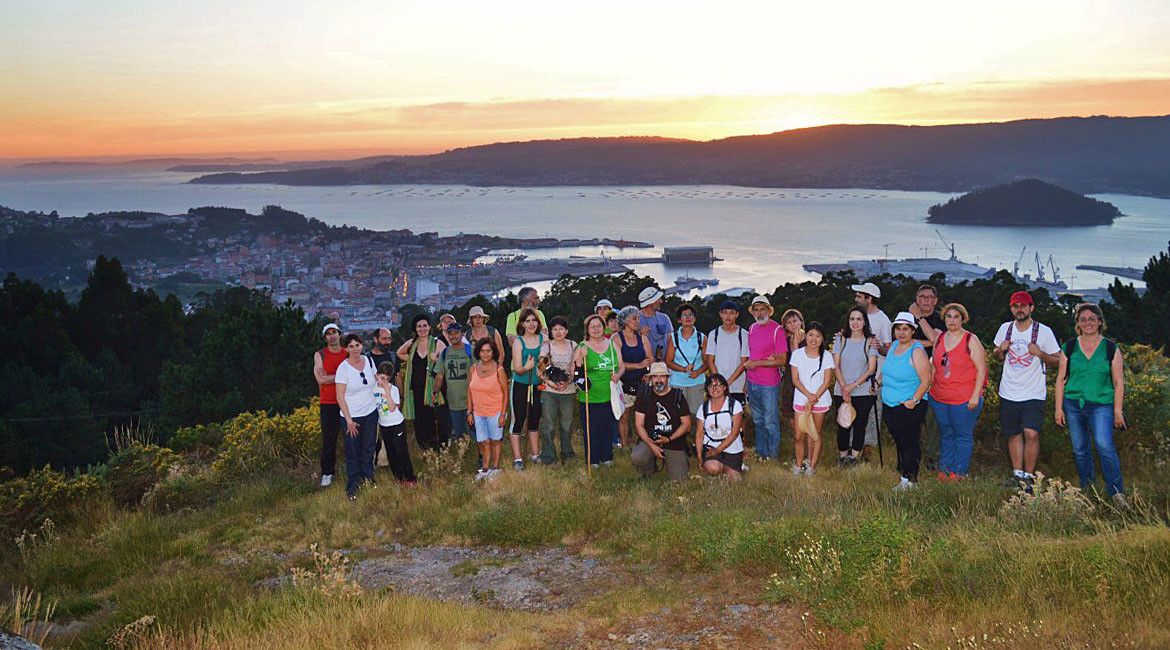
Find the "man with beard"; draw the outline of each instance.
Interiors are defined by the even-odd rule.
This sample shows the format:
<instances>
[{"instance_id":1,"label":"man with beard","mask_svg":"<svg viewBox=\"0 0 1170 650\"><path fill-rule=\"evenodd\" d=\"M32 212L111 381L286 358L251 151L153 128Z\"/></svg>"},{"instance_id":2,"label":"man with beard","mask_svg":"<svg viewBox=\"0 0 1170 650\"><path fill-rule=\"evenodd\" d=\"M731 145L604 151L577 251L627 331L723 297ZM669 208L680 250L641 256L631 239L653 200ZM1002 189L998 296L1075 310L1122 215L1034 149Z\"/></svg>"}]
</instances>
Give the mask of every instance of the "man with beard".
<instances>
[{"instance_id":1,"label":"man with beard","mask_svg":"<svg viewBox=\"0 0 1170 650\"><path fill-rule=\"evenodd\" d=\"M755 424L755 451L761 461L766 461L776 456L780 440L779 399L781 372L788 360L787 339L779 323L771 319L774 309L766 297L761 295L754 297L749 310L755 321L748 330L749 359L744 363L747 379L746 391L752 419Z\"/></svg>"},{"instance_id":2,"label":"man with beard","mask_svg":"<svg viewBox=\"0 0 1170 650\"><path fill-rule=\"evenodd\" d=\"M1000 398L1000 422L1002 434L1006 439L1014 473L1006 485L1019 486L1030 492L1034 479L1034 471L1038 459L1040 430L1044 420L1044 406L1046 398L1045 366L1058 366L1060 348L1052 329L1033 320L1034 303L1030 294L1019 290L1011 295L1009 306L1014 320L1000 326L993 341L995 357L1003 361L1003 371L998 391Z\"/></svg>"},{"instance_id":3,"label":"man with beard","mask_svg":"<svg viewBox=\"0 0 1170 650\"><path fill-rule=\"evenodd\" d=\"M648 478L656 472L658 467L657 461L663 459L669 479L676 481L682 481L688 479L687 436L691 429L691 418L688 405L682 392L670 386L670 371L664 362L655 362L650 367L649 371L651 391L641 391L635 405L635 427L639 440L631 452L631 462L644 478Z\"/></svg>"}]
</instances>

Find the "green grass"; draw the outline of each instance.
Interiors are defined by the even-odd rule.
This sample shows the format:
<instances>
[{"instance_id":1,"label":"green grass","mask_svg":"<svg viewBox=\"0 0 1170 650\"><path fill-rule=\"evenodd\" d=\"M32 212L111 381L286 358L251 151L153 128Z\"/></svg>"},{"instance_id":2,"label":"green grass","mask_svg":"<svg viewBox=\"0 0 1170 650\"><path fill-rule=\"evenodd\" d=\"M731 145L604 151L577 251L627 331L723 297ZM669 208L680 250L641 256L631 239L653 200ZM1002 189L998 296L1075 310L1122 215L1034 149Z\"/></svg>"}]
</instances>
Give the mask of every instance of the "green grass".
<instances>
[{"instance_id":1,"label":"green grass","mask_svg":"<svg viewBox=\"0 0 1170 650\"><path fill-rule=\"evenodd\" d=\"M355 643L384 629L377 615L407 615L409 633L394 636L399 647L495 645L526 648L544 643L534 628L556 633L571 629L578 618L609 627L657 602L675 602L688 596L670 588L680 576L707 578L727 575L756 596L812 611L820 621L871 647L954 646L959 636L984 635L1052 647L1122 643L1151 648L1170 644L1170 538L1163 502L1126 515L1092 499L1081 509L1048 508L1040 501L1010 516L1001 509L1010 493L998 486L998 473L952 485L925 480L915 493L893 494L894 471L869 465L847 472L825 465L815 478L794 478L782 464L758 465L738 484L697 477L681 483L639 479L622 453L615 467L587 474L582 467L536 467L477 485L469 474L434 471L415 488L401 488L387 480L351 504L338 489L316 490L308 478L276 473L223 489L212 506L168 514L100 510L26 558L8 547L0 558L0 572L60 602L57 621L88 617L93 624L71 646L100 648L118 629L148 614L158 620L147 642L184 647L312 647L330 615L353 623ZM268 589L256 583L307 565L306 549L373 549L393 541L409 545L444 543L524 548L560 546L637 567L646 582L557 614L504 614L503 619L524 622L523 631L503 628L499 613L480 607L433 603L387 594L364 594L348 603L326 603L303 589ZM1127 481L1141 492L1160 479L1158 470L1126 457ZM452 570L470 575L493 563L473 560ZM436 620L469 620L443 631Z\"/></svg>"}]
</instances>

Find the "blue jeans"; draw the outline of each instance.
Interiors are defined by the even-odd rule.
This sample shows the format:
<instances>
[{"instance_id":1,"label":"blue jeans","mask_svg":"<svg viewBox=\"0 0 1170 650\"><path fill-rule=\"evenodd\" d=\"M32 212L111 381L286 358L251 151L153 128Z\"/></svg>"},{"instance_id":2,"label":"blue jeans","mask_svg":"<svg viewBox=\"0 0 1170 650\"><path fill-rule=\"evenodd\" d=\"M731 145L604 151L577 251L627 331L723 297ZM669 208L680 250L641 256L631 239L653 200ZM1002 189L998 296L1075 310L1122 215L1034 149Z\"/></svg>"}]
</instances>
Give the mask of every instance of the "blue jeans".
<instances>
[{"instance_id":1,"label":"blue jeans","mask_svg":"<svg viewBox=\"0 0 1170 650\"><path fill-rule=\"evenodd\" d=\"M752 418L755 428L755 449L758 456L771 458L777 456L780 440L779 399L780 385L760 385L748 382L747 386L748 400Z\"/></svg>"},{"instance_id":2,"label":"blue jeans","mask_svg":"<svg viewBox=\"0 0 1170 650\"><path fill-rule=\"evenodd\" d=\"M1083 406L1074 400L1065 399L1063 406L1082 490L1095 482L1094 464L1090 442L1095 446L1109 495L1124 491L1119 459L1113 439L1113 405L1085 402Z\"/></svg>"},{"instance_id":3,"label":"blue jeans","mask_svg":"<svg viewBox=\"0 0 1170 650\"><path fill-rule=\"evenodd\" d=\"M454 442L464 435L468 434L469 430L466 418L467 416L467 409L449 409L451 428L451 434L448 442Z\"/></svg>"},{"instance_id":4,"label":"blue jeans","mask_svg":"<svg viewBox=\"0 0 1170 650\"><path fill-rule=\"evenodd\" d=\"M931 399L930 403L939 429L939 454L938 469L943 472L953 473L965 477L969 472L974 443L973 434L975 426L983 406L983 401L981 397L978 406L973 410L968 410L966 402L957 405L947 404Z\"/></svg>"},{"instance_id":5,"label":"blue jeans","mask_svg":"<svg viewBox=\"0 0 1170 650\"><path fill-rule=\"evenodd\" d=\"M374 480L374 458L377 447L378 425L378 411L375 410L366 415L353 418L358 430L357 436L350 436L343 423L341 434L343 437L347 478L346 487L347 495L354 495L363 482Z\"/></svg>"}]
</instances>

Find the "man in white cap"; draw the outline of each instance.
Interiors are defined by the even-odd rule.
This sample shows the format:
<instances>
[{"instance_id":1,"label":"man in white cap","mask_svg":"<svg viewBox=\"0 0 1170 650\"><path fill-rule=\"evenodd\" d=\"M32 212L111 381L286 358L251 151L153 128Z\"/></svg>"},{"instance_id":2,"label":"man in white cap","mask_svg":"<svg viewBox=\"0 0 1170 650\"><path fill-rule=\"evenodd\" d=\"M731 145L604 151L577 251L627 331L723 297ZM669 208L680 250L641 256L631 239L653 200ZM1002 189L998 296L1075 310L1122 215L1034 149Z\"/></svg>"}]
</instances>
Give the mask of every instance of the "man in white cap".
<instances>
[{"instance_id":1,"label":"man in white cap","mask_svg":"<svg viewBox=\"0 0 1170 650\"><path fill-rule=\"evenodd\" d=\"M881 296L880 288L871 281L851 287L855 294L855 303L866 311L873 337L870 342L871 347L875 348L879 353L878 360L878 369L879 375L884 364L885 358L893 339L892 334L892 323L888 316L878 308L877 303ZM878 443L876 423L881 417L881 403L879 399L875 407L875 424L867 424L865 443L868 451Z\"/></svg>"},{"instance_id":2,"label":"man in white cap","mask_svg":"<svg viewBox=\"0 0 1170 650\"><path fill-rule=\"evenodd\" d=\"M760 460L766 461L776 456L780 440L779 399L780 395L781 370L787 362L788 352L787 338L780 324L771 318L774 310L767 297L758 294L752 301L749 310L754 320L748 331L749 360L744 363L747 380L746 389L748 402L755 427L755 449Z\"/></svg>"},{"instance_id":3,"label":"man in white cap","mask_svg":"<svg viewBox=\"0 0 1170 650\"><path fill-rule=\"evenodd\" d=\"M650 285L641 291L638 298L641 311L640 318L642 334L649 337L653 354L655 360L664 361L665 357L666 342L673 331L673 326L668 315L660 311L664 295L663 290Z\"/></svg>"},{"instance_id":4,"label":"man in white cap","mask_svg":"<svg viewBox=\"0 0 1170 650\"><path fill-rule=\"evenodd\" d=\"M657 469L657 460L664 461L668 477L675 482L688 479L687 437L691 430L690 410L683 393L670 385L670 370L664 362L654 362L649 369L651 391L641 391L634 406L635 412L635 427L639 440L631 452L631 462L644 478L651 476Z\"/></svg>"},{"instance_id":5,"label":"man in white cap","mask_svg":"<svg viewBox=\"0 0 1170 650\"><path fill-rule=\"evenodd\" d=\"M321 331L327 345L313 354L313 374L319 386L320 422L322 433L322 446L320 456L320 484L323 488L331 485L336 468L336 448L342 420L335 387L335 372L348 355L347 351L340 345L341 335L339 326L334 323L327 323Z\"/></svg>"}]
</instances>

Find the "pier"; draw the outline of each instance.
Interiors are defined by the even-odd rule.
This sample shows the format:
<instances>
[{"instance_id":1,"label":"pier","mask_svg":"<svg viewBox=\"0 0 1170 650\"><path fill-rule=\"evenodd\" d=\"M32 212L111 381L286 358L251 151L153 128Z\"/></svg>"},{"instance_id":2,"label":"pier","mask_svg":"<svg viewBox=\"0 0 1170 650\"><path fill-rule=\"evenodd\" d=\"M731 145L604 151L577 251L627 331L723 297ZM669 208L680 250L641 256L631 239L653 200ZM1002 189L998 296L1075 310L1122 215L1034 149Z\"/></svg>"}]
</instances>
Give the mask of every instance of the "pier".
<instances>
[{"instance_id":1,"label":"pier","mask_svg":"<svg viewBox=\"0 0 1170 650\"><path fill-rule=\"evenodd\" d=\"M1079 265L1075 268L1082 270L1092 271L1123 278L1142 281L1144 272L1143 270L1132 267L1121 267L1090 265Z\"/></svg>"}]
</instances>

